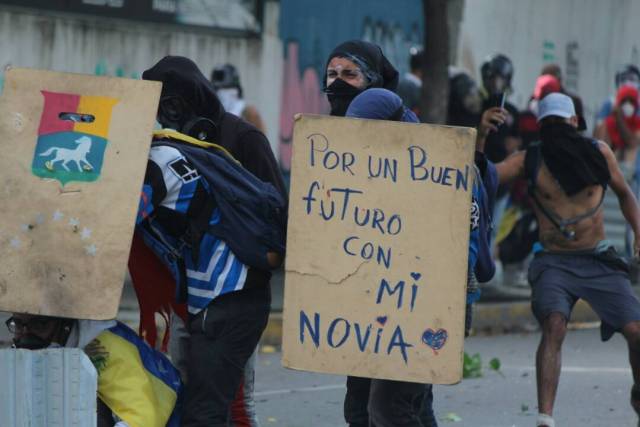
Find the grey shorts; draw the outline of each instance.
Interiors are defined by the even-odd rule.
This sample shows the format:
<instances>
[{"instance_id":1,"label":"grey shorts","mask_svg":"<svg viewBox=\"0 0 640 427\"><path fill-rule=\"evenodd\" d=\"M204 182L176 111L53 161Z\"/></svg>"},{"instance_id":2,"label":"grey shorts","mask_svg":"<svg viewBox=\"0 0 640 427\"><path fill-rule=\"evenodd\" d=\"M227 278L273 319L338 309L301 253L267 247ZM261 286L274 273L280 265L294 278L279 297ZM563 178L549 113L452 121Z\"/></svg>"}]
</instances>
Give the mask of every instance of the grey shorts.
<instances>
[{"instance_id":1,"label":"grey shorts","mask_svg":"<svg viewBox=\"0 0 640 427\"><path fill-rule=\"evenodd\" d=\"M559 253L541 252L536 255L529 268L528 278L532 289L532 311L540 323L553 312L559 312L569 321L571 312L578 299L585 299L601 319L601 339L606 342L615 332L620 332L625 325L633 321L640 321L640 302L632 290L626 265L613 249L609 247L608 251L597 253Z\"/></svg>"}]
</instances>

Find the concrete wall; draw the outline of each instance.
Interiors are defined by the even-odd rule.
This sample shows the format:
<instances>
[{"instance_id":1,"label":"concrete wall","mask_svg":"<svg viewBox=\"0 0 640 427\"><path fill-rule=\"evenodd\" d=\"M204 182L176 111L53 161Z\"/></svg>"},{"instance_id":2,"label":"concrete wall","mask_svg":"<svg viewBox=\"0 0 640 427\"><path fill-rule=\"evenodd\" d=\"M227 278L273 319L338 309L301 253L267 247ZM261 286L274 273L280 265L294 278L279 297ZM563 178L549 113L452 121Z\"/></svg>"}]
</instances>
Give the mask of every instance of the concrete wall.
<instances>
[{"instance_id":1,"label":"concrete wall","mask_svg":"<svg viewBox=\"0 0 640 427\"><path fill-rule=\"evenodd\" d=\"M479 68L485 56L497 52L504 53L512 59L515 69L513 84L515 91L510 100L523 108L533 90L535 80L544 64L554 62L563 67L565 86L581 95L585 104L585 113L589 126L593 126L593 118L602 101L614 93L614 78L616 70L620 65L631 62L637 64L639 60L640 40L638 23L640 19L640 0L617 0L613 1L591 0L466 0L458 52L458 64L474 72L479 79Z\"/></svg>"},{"instance_id":2,"label":"concrete wall","mask_svg":"<svg viewBox=\"0 0 640 427\"><path fill-rule=\"evenodd\" d=\"M209 76L213 67L229 61L238 67L247 100L258 107L266 123L267 133L275 152L277 147L278 126L283 58L282 47L278 34L279 3L268 1L266 5L264 28L261 38L244 38L225 36L211 31L179 26L142 23L76 15L57 14L33 10L0 7L0 66L3 70L6 65L95 74L139 78L142 72L167 54L188 56L197 63L205 75Z\"/></svg>"}]
</instances>

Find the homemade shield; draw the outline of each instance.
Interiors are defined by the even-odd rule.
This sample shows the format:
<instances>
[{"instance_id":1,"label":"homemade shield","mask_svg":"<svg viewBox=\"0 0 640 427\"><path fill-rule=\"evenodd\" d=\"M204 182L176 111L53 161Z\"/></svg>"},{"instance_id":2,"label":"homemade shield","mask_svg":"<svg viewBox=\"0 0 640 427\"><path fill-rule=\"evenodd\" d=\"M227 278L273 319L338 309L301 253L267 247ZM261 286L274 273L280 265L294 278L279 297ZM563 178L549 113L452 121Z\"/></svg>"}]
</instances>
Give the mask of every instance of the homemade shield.
<instances>
[{"instance_id":1,"label":"homemade shield","mask_svg":"<svg viewBox=\"0 0 640 427\"><path fill-rule=\"evenodd\" d=\"M283 360L284 367L320 372L427 383L455 383L461 380L471 200L474 176L473 163L475 133L473 129L379 121L302 115L295 123L294 135L285 285Z\"/></svg>"},{"instance_id":2,"label":"homemade shield","mask_svg":"<svg viewBox=\"0 0 640 427\"><path fill-rule=\"evenodd\" d=\"M0 179L3 189L0 193L0 257L4 260L0 266L0 310L89 319L107 319L116 317L127 261L161 87L161 83L24 69L10 69L5 75L4 91L0 100Z\"/></svg>"}]
</instances>

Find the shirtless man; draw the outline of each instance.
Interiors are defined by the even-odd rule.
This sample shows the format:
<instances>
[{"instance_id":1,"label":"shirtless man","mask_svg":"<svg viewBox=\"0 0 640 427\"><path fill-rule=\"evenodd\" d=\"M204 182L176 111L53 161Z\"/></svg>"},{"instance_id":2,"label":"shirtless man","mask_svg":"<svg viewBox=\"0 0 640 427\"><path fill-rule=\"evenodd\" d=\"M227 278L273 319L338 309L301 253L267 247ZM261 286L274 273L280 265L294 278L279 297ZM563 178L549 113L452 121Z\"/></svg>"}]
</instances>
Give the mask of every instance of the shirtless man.
<instances>
[{"instance_id":1,"label":"shirtless man","mask_svg":"<svg viewBox=\"0 0 640 427\"><path fill-rule=\"evenodd\" d=\"M529 268L529 281L532 288L532 310L542 327L542 336L536 356L537 391L539 412L537 426L555 427L552 417L561 366L561 348L572 309L576 301L581 298L588 302L601 319L601 339L606 342L616 331L622 333L627 341L634 382L631 393L631 405L640 416L640 303L631 288L626 262L617 255L614 248L606 242L601 205L605 189L608 184L618 197L621 209L635 235L634 254L638 256L640 232L640 211L636 200L622 175L613 153L607 144L586 138L577 133L578 120L571 99L565 95L554 92L540 101L538 121L541 126L541 141L531 145L527 152L517 152L496 166L501 184L523 176L529 183L529 191L540 228L539 237L541 246ZM504 109L494 108L484 112L478 135L478 150L482 150L485 136L505 119Z\"/></svg>"}]
</instances>

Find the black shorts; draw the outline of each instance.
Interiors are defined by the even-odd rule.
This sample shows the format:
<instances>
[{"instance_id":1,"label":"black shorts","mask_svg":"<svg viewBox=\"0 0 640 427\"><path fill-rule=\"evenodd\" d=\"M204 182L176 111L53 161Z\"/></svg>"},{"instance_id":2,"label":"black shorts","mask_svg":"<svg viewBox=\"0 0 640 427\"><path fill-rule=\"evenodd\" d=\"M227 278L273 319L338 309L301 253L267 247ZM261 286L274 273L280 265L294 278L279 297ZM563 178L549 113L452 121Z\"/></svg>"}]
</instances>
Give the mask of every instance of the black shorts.
<instances>
[{"instance_id":1,"label":"black shorts","mask_svg":"<svg viewBox=\"0 0 640 427\"><path fill-rule=\"evenodd\" d=\"M560 312L568 321L575 302L581 298L587 302L601 319L601 339L606 342L615 332L620 332L625 325L633 321L640 321L640 302L631 287L626 263L616 254L612 247L603 252L573 253L541 252L536 255L529 268L528 278L532 289L532 311L540 323L553 312Z\"/></svg>"}]
</instances>

